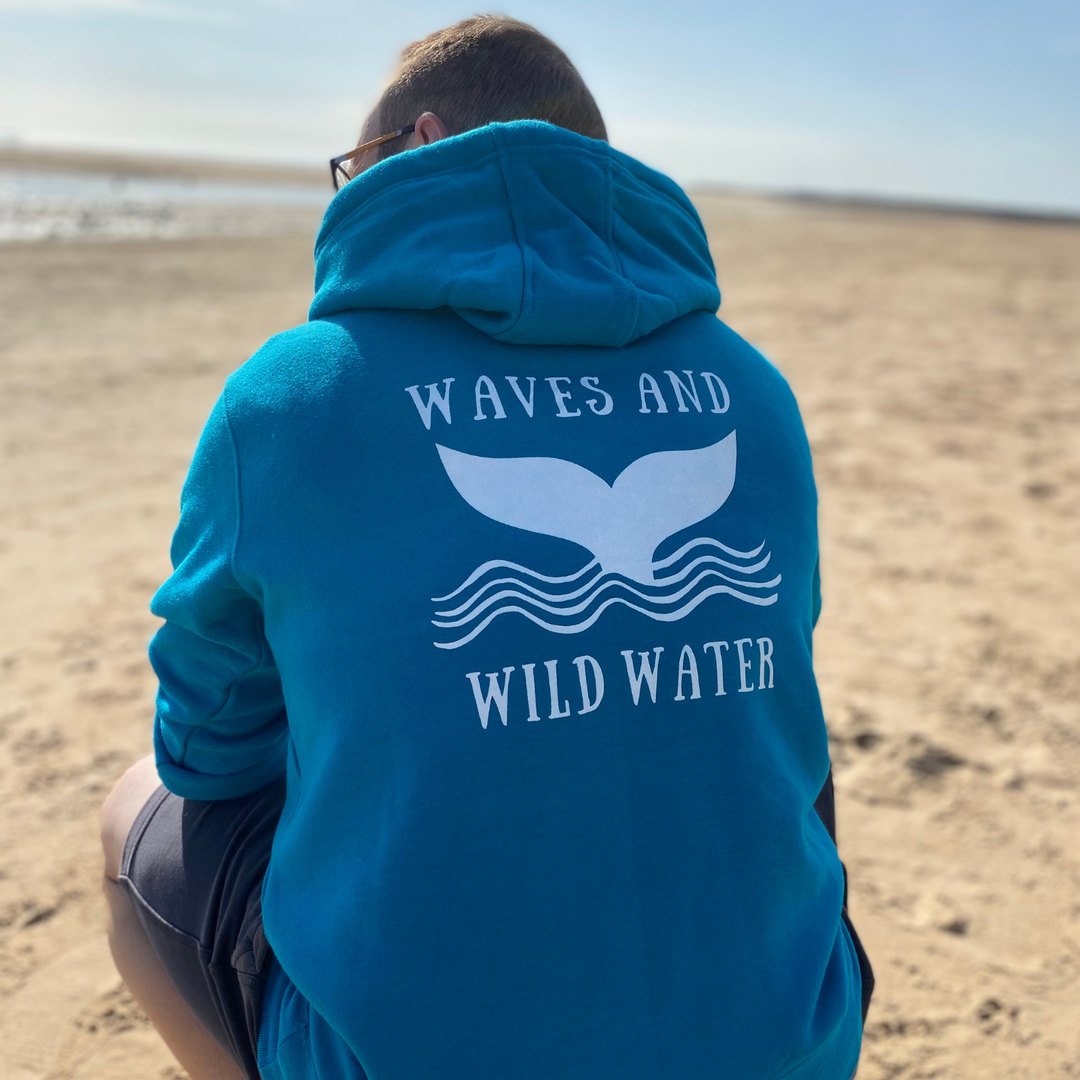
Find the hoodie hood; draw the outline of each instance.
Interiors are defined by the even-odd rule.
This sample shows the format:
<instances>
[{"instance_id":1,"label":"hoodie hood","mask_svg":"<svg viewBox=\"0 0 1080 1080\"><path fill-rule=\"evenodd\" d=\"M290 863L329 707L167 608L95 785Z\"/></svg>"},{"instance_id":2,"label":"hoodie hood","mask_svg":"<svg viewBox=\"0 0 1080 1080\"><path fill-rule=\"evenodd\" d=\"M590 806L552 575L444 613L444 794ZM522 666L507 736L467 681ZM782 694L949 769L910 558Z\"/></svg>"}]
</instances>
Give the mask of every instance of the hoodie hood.
<instances>
[{"instance_id":1,"label":"hoodie hood","mask_svg":"<svg viewBox=\"0 0 1080 1080\"><path fill-rule=\"evenodd\" d=\"M367 308L429 310L445 306L496 340L517 344L622 346L693 310L717 311L720 297L702 223L687 196L673 181L606 144L539 121L491 125L386 159L346 185L330 204L315 246L316 292L309 318L318 319Z\"/></svg>"}]
</instances>

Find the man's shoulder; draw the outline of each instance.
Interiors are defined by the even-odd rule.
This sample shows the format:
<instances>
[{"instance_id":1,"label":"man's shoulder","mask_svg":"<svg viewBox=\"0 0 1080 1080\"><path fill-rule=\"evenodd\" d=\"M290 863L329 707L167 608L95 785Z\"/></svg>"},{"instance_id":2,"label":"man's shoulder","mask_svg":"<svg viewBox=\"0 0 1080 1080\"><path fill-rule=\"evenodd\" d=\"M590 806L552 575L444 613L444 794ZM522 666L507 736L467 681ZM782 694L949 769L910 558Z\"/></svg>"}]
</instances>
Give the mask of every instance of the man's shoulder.
<instances>
[{"instance_id":1,"label":"man's shoulder","mask_svg":"<svg viewBox=\"0 0 1080 1080\"><path fill-rule=\"evenodd\" d=\"M692 312L673 322L655 333L658 337L664 333L670 336L662 343L667 347L679 349L698 354L719 353L738 371L741 377L756 387L759 392L770 393L786 404L794 404L794 396L789 383L779 367L754 344L742 336L718 316L704 312Z\"/></svg>"},{"instance_id":2,"label":"man's shoulder","mask_svg":"<svg viewBox=\"0 0 1080 1080\"><path fill-rule=\"evenodd\" d=\"M272 336L243 364L230 377L230 388L237 390L275 387L309 383L314 376L348 364L356 350L352 336L337 322L329 320L315 320L291 328Z\"/></svg>"},{"instance_id":3,"label":"man's shoulder","mask_svg":"<svg viewBox=\"0 0 1080 1080\"><path fill-rule=\"evenodd\" d=\"M337 393L343 381L354 378L363 365L362 350L358 342L356 328L343 325L341 320L322 319L310 321L277 334L270 338L245 362L230 375L226 384L226 397L230 418L276 415L300 416Z\"/></svg>"}]
</instances>

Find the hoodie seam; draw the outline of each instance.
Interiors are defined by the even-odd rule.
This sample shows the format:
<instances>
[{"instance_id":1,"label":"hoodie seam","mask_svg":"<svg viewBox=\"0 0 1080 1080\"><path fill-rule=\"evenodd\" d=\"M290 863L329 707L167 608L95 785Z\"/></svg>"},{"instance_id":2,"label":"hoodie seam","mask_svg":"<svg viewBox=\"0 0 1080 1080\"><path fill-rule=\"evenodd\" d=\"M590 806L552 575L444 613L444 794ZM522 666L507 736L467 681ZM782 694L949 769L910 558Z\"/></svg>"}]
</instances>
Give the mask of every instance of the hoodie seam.
<instances>
[{"instance_id":1,"label":"hoodie seam","mask_svg":"<svg viewBox=\"0 0 1080 1080\"><path fill-rule=\"evenodd\" d=\"M611 160L609 156L604 164L605 186L606 187L604 213L604 223L605 241L620 276L626 280L626 274L622 258L616 248L614 240L613 185L613 173Z\"/></svg>"},{"instance_id":2,"label":"hoodie seam","mask_svg":"<svg viewBox=\"0 0 1080 1080\"><path fill-rule=\"evenodd\" d=\"M652 187L647 184L621 162L611 157L610 161L613 172L617 171L636 185L661 198L684 213L687 214L687 205L670 193L658 187Z\"/></svg>"},{"instance_id":3,"label":"hoodie seam","mask_svg":"<svg viewBox=\"0 0 1080 1080\"><path fill-rule=\"evenodd\" d=\"M235 563L236 550L240 534L241 514L239 457L228 405L228 381L221 394L222 411L233 464L234 511L236 523L229 548L228 567L233 580L242 591L250 595L238 578ZM173 758L178 768L185 768L190 742L196 731L212 723L227 708L238 683L262 666L266 655L266 640L260 635L257 658L245 669L237 673L223 689L220 704L197 723L190 725L181 742L179 759Z\"/></svg>"},{"instance_id":4,"label":"hoodie seam","mask_svg":"<svg viewBox=\"0 0 1080 1080\"><path fill-rule=\"evenodd\" d=\"M604 226L606 243L621 280L625 283L629 301L627 317L618 347L625 345L631 338L640 313L640 297L637 289L626 273L624 264L615 244L614 233L614 213L613 208L614 196L613 163L610 153L605 155L604 166L606 193L604 212L605 216Z\"/></svg>"},{"instance_id":5,"label":"hoodie seam","mask_svg":"<svg viewBox=\"0 0 1080 1080\"><path fill-rule=\"evenodd\" d=\"M526 319L526 307L529 302L531 269L527 246L524 241L523 226L519 219L514 199L512 198L507 170L507 163L504 153L503 140L496 131L492 131L492 137L495 144L497 158L517 247L520 255L522 279L518 315L512 324L504 330L492 336L498 341L508 335Z\"/></svg>"},{"instance_id":6,"label":"hoodie seam","mask_svg":"<svg viewBox=\"0 0 1080 1080\"><path fill-rule=\"evenodd\" d=\"M229 569L234 581L243 589L236 567L236 556L240 538L242 525L241 477L238 448L229 411L228 396L228 382L226 381L222 394L223 413L231 451L233 466L233 484L235 524L229 552Z\"/></svg>"},{"instance_id":7,"label":"hoodie seam","mask_svg":"<svg viewBox=\"0 0 1080 1080\"><path fill-rule=\"evenodd\" d=\"M703 224L696 209L687 197L686 204L673 195L656 187L650 186L621 163L613 160L612 164L613 170L618 170L620 176L628 186L632 185L636 190L661 199L679 214L698 234L708 253L708 243Z\"/></svg>"}]
</instances>

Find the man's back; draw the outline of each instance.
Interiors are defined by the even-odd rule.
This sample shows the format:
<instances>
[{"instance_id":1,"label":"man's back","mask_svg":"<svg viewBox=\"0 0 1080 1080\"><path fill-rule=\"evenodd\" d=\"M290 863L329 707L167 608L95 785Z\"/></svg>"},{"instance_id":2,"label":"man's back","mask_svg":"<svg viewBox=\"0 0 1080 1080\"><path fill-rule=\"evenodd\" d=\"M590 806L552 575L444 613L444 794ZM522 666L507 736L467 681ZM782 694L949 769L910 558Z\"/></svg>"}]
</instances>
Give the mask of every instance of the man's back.
<instances>
[{"instance_id":1,"label":"man's back","mask_svg":"<svg viewBox=\"0 0 1080 1080\"><path fill-rule=\"evenodd\" d=\"M291 1076L286 1043L374 1076L848 1076L859 1056L859 969L840 915L844 881L835 849L812 807L828 771L827 741L810 660L817 601L816 505L808 450L794 401L780 374L713 316L719 298L698 216L676 186L598 142L537 123L489 126L378 166L339 195L319 240L313 322L272 341L232 378L203 439L174 552L179 569L155 601L168 622L154 645L162 689L157 733L163 780L189 799L226 799L252 792L288 769L288 794L263 892L267 937L279 961L264 1010L265 1072Z\"/></svg>"}]
</instances>

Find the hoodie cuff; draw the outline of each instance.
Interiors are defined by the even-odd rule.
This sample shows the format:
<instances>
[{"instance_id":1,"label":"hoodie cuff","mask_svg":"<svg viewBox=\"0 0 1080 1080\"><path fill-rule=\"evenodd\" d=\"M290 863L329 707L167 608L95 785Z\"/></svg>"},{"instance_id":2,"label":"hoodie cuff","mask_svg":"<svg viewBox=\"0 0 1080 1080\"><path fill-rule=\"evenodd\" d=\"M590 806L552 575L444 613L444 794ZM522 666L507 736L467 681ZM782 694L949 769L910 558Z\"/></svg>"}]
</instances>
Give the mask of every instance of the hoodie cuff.
<instances>
[{"instance_id":1,"label":"hoodie cuff","mask_svg":"<svg viewBox=\"0 0 1080 1080\"><path fill-rule=\"evenodd\" d=\"M285 776L285 761L284 746L281 753L239 772L220 775L194 771L176 765L164 744L159 722L155 724L154 741L156 768L161 781L168 791L182 798L198 801L218 801L249 796Z\"/></svg>"}]
</instances>

